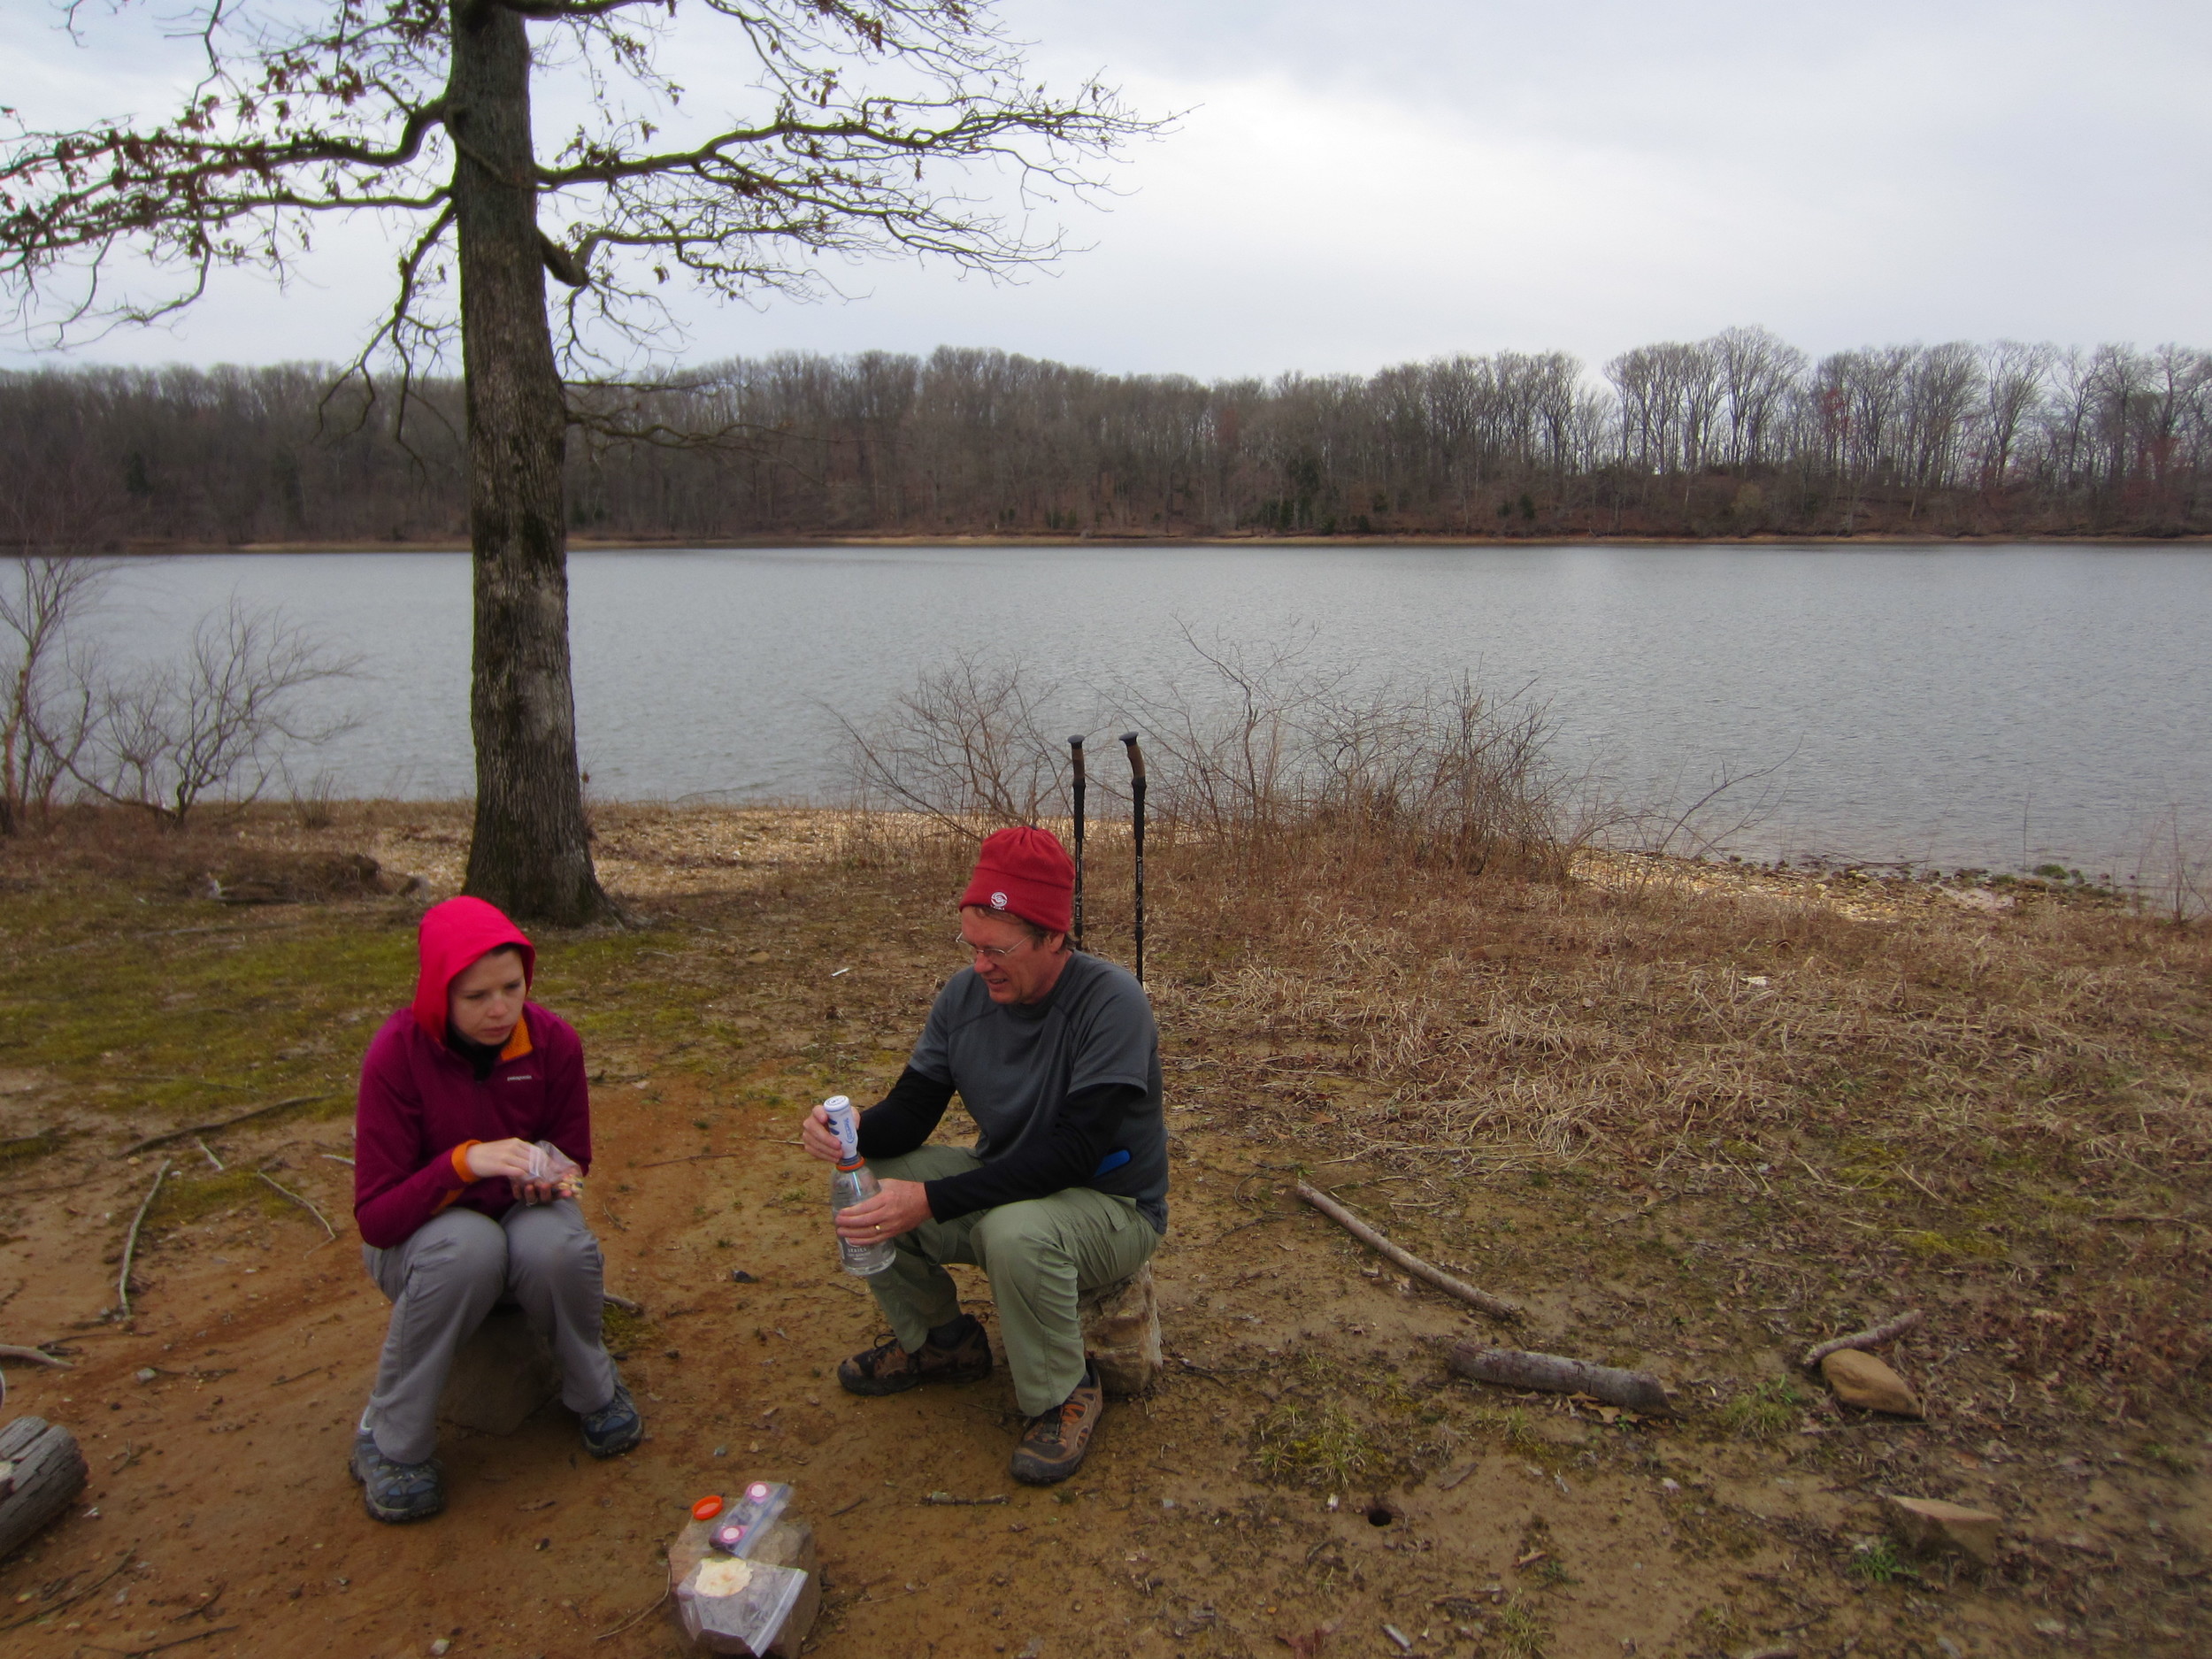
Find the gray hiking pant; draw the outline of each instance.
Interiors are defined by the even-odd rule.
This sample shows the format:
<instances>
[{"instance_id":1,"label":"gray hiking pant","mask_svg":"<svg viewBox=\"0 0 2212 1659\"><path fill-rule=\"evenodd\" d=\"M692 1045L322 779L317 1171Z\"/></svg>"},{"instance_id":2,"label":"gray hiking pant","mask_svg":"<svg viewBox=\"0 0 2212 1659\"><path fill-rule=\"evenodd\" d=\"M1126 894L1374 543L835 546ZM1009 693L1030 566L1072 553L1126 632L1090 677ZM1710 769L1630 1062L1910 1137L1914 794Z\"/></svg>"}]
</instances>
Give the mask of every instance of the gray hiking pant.
<instances>
[{"instance_id":1,"label":"gray hiking pant","mask_svg":"<svg viewBox=\"0 0 2212 1659\"><path fill-rule=\"evenodd\" d=\"M602 1340L603 1256L575 1201L560 1200L540 1205L515 1204L500 1221L457 1204L431 1218L399 1246L385 1250L364 1246L364 1263L394 1307L373 1392L361 1422L385 1456L403 1464L426 1462L434 1452L437 1407L457 1351L503 1298L519 1304L531 1328L548 1341L562 1376L562 1403L580 1414L595 1410L612 1398L618 1378Z\"/></svg>"},{"instance_id":2,"label":"gray hiking pant","mask_svg":"<svg viewBox=\"0 0 2212 1659\"><path fill-rule=\"evenodd\" d=\"M930 1330L958 1317L957 1289L941 1263L979 1264L988 1276L1019 1411L1036 1417L1062 1403L1082 1379L1087 1362L1078 1302L1081 1293L1114 1284L1133 1273L1153 1255L1161 1240L1133 1200L1073 1187L1041 1198L1012 1202L941 1222L931 1219L896 1239L893 1265L864 1279L902 1347L918 1352ZM869 1161L878 1177L917 1180L948 1178L981 1166L972 1153L962 1148L928 1144L907 1155Z\"/></svg>"}]
</instances>

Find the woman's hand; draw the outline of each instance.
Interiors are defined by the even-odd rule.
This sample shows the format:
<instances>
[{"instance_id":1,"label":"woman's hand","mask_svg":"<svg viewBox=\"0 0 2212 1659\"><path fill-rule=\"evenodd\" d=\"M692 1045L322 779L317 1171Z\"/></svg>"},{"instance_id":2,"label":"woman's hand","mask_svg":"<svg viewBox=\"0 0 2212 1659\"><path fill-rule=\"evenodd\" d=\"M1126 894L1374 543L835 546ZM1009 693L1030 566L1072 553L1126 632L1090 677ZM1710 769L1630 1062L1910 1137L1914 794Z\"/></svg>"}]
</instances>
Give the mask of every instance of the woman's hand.
<instances>
[{"instance_id":1,"label":"woman's hand","mask_svg":"<svg viewBox=\"0 0 2212 1659\"><path fill-rule=\"evenodd\" d=\"M818 1102L803 1121L801 1140L804 1150L816 1159L835 1163L843 1157L839 1137L830 1125L825 1107Z\"/></svg>"},{"instance_id":2,"label":"woman's hand","mask_svg":"<svg viewBox=\"0 0 2212 1659\"><path fill-rule=\"evenodd\" d=\"M877 1196L835 1213L835 1227L841 1237L862 1244L887 1241L933 1218L924 1183L897 1179L883 1179Z\"/></svg>"},{"instance_id":3,"label":"woman's hand","mask_svg":"<svg viewBox=\"0 0 2212 1659\"><path fill-rule=\"evenodd\" d=\"M511 1138L495 1141L480 1142L469 1148L465 1160L472 1179L506 1178L515 1198L535 1205L565 1194L560 1189L563 1183L550 1177L533 1178L541 1155L532 1141Z\"/></svg>"}]
</instances>

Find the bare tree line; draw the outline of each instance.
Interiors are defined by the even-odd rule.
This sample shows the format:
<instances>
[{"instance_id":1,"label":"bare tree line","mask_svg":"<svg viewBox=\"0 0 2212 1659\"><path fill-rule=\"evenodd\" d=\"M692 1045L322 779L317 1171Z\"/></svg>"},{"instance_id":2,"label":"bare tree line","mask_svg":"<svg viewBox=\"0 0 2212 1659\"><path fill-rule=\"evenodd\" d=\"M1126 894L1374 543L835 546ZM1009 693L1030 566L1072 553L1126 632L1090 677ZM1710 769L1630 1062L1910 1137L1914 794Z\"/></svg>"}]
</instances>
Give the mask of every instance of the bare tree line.
<instances>
[{"instance_id":1,"label":"bare tree line","mask_svg":"<svg viewBox=\"0 0 2212 1659\"><path fill-rule=\"evenodd\" d=\"M2175 535L2211 529L2201 486L2212 457L2212 354L2189 348L1951 342L1842 351L1815 360L1763 329L1734 327L1707 340L1638 347L1593 373L1567 353L1458 357L1356 374L1202 381L1176 375L1112 375L983 349L729 360L625 403L625 429L647 439L611 443L586 419L572 427L565 492L572 531L615 539L865 534L1680 535L1919 534ZM21 548L303 541L401 541L465 534L466 485L458 384L431 380L402 441L357 387L314 365L260 369L58 370L0 374L0 492L7 532Z\"/></svg>"}]
</instances>

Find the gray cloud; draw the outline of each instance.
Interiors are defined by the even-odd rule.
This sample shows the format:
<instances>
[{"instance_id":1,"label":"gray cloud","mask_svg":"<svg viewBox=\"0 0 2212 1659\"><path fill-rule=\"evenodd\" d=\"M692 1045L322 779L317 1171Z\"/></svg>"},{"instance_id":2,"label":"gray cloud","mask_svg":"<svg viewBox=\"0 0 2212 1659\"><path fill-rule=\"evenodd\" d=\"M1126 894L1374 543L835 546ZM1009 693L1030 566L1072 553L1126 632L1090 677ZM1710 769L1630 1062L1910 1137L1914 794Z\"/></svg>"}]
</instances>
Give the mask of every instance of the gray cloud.
<instances>
[{"instance_id":1,"label":"gray cloud","mask_svg":"<svg viewBox=\"0 0 2212 1659\"><path fill-rule=\"evenodd\" d=\"M985 343L1106 367L1216 374L1358 369L1457 350L1564 347L1595 360L1635 342L1760 321L1816 351L1870 341L2008 336L2212 342L2200 273L2212 252L2207 204L2212 16L2184 4L1384 4L1016 0L1002 14L1058 77L1102 67L1151 110L1188 109L1180 131L1118 169L1122 197L1067 215L1077 240L1095 245L1057 273L1010 287L886 265L839 271L851 303L687 310L691 355ZM99 357L257 361L343 353L375 305L388 264L374 226L330 234L303 285L280 303L240 279L172 334L108 341ZM120 112L176 74L174 48L140 30L119 74L88 61L21 11L0 25L0 49L32 65L34 110ZM681 13L672 44L703 113L736 63Z\"/></svg>"}]
</instances>

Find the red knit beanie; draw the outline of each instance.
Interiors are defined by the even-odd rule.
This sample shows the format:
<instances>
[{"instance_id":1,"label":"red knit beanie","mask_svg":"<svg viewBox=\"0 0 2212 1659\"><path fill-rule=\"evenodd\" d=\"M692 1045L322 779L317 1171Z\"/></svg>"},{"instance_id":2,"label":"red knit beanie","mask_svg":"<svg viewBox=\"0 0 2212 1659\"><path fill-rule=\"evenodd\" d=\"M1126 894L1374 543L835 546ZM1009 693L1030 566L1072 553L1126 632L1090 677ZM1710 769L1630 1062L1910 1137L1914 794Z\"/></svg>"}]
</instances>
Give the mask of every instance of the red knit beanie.
<instances>
[{"instance_id":1,"label":"red knit beanie","mask_svg":"<svg viewBox=\"0 0 2212 1659\"><path fill-rule=\"evenodd\" d=\"M973 906L1010 914L1054 933L1066 934L1072 926L1073 862L1059 841L1050 833L1035 827L1018 826L997 830L984 840L972 878L959 902L960 908Z\"/></svg>"}]
</instances>

